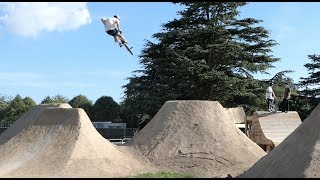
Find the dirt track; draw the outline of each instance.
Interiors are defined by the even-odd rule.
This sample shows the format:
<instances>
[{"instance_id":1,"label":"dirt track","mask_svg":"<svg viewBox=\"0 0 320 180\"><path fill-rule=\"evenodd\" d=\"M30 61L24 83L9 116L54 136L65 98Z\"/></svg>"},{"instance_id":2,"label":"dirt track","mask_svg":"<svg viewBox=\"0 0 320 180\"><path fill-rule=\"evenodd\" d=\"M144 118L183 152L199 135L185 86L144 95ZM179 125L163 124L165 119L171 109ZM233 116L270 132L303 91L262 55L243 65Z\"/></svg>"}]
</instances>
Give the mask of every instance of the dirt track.
<instances>
[{"instance_id":1,"label":"dirt track","mask_svg":"<svg viewBox=\"0 0 320 180\"><path fill-rule=\"evenodd\" d=\"M320 105L317 107L307 120L303 123L274 150L265 157L266 153L235 126L236 118L241 118L238 113L230 113L217 101L167 101L153 118L139 133L123 146L116 146L105 139L96 131L87 115L83 109L73 108L67 104L45 105L37 105L26 113L0 136L0 153L4 155L0 157L0 177L126 177L148 172L163 171L190 173L200 177L226 177L229 173L233 178L247 171L242 177L319 177L318 169L319 145L318 141L320 134L318 130Z\"/></svg>"}]
</instances>

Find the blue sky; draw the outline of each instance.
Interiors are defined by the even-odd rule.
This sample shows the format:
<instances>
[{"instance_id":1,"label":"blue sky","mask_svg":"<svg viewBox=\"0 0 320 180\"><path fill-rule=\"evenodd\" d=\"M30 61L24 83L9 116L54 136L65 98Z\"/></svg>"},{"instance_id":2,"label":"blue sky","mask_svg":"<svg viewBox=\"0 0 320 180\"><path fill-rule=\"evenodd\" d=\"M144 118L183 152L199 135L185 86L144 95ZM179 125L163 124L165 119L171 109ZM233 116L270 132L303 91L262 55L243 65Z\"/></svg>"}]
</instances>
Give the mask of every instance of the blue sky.
<instances>
[{"instance_id":1,"label":"blue sky","mask_svg":"<svg viewBox=\"0 0 320 180\"><path fill-rule=\"evenodd\" d=\"M167 2L108 2L38 3L0 3L0 95L5 95L13 97L18 94L24 97L29 96L39 104L46 96L62 95L70 100L80 94L84 95L94 102L101 96L111 96L117 103L121 102L124 95L122 86L128 83L127 77L131 77L134 70L142 69L138 56L141 52L146 40L155 40L150 37L161 30L161 25L177 17L177 12L183 7ZM275 40L280 44L272 48L274 57L282 58L279 62L272 64L276 67L268 71L271 75L260 74L254 75L260 79L267 79L271 77L277 72L284 70L294 70L294 73L288 74L297 83L300 77L308 77L307 70L303 65L309 62L307 55L312 54L319 54L320 22L316 19L320 17L320 3L316 2L252 2L240 9L240 18L249 17L264 20L260 25L270 30L270 38ZM113 40L113 38L105 33L100 18L113 16L115 14L120 15L123 34L133 47L134 56L130 55L124 48L120 48Z\"/></svg>"}]
</instances>

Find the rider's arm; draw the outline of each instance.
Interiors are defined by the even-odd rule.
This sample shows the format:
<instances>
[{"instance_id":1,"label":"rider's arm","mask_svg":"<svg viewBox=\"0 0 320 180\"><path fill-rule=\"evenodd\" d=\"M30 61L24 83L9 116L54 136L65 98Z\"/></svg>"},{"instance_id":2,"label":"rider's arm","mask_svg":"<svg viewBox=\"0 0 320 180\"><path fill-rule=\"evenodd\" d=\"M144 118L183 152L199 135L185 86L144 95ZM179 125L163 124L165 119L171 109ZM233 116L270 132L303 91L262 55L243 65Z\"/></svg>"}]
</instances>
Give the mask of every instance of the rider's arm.
<instances>
[{"instance_id":1,"label":"rider's arm","mask_svg":"<svg viewBox=\"0 0 320 180\"><path fill-rule=\"evenodd\" d=\"M102 22L105 26L105 21L104 23L103 19L101 19Z\"/></svg>"},{"instance_id":2,"label":"rider's arm","mask_svg":"<svg viewBox=\"0 0 320 180\"><path fill-rule=\"evenodd\" d=\"M119 20L115 21L117 22L116 25L119 32L121 33L120 25L120 21Z\"/></svg>"}]
</instances>

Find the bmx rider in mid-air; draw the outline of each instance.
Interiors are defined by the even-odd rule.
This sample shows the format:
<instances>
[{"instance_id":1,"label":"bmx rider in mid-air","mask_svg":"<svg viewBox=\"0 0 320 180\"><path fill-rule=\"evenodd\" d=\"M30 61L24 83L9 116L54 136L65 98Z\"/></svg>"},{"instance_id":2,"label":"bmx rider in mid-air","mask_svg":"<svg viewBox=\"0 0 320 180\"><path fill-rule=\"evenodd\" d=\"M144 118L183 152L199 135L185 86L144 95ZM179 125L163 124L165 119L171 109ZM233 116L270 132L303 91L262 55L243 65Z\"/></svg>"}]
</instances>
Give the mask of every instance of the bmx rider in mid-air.
<instances>
[{"instance_id":1,"label":"bmx rider in mid-air","mask_svg":"<svg viewBox=\"0 0 320 180\"><path fill-rule=\"evenodd\" d=\"M114 37L114 41L117 43L119 43L120 47L122 47L122 45L128 43L125 38L121 35L122 32L120 28L120 17L116 15L112 16L114 17L108 18L102 18L101 20L105 27L105 32L110 35ZM118 42L118 41L117 35L120 38L121 42L122 43Z\"/></svg>"}]
</instances>

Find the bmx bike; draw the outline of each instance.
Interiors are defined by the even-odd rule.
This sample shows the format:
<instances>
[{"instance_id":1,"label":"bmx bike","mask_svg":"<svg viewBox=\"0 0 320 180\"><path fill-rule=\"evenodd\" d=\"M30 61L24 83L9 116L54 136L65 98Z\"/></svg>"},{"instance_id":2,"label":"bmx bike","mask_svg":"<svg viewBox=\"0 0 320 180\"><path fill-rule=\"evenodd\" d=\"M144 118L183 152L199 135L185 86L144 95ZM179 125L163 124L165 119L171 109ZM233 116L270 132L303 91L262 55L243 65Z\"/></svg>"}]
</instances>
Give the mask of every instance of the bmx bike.
<instances>
[{"instance_id":1,"label":"bmx bike","mask_svg":"<svg viewBox=\"0 0 320 180\"><path fill-rule=\"evenodd\" d=\"M277 110L275 99L272 101L271 102L269 105L268 109L269 111L274 113L278 111Z\"/></svg>"},{"instance_id":2,"label":"bmx bike","mask_svg":"<svg viewBox=\"0 0 320 180\"><path fill-rule=\"evenodd\" d=\"M132 55L133 55L133 53L131 49L134 47L130 47L129 48L128 43L124 43L119 37L120 36L116 36L117 40L121 49L122 46L125 46L128 52Z\"/></svg>"}]
</instances>

